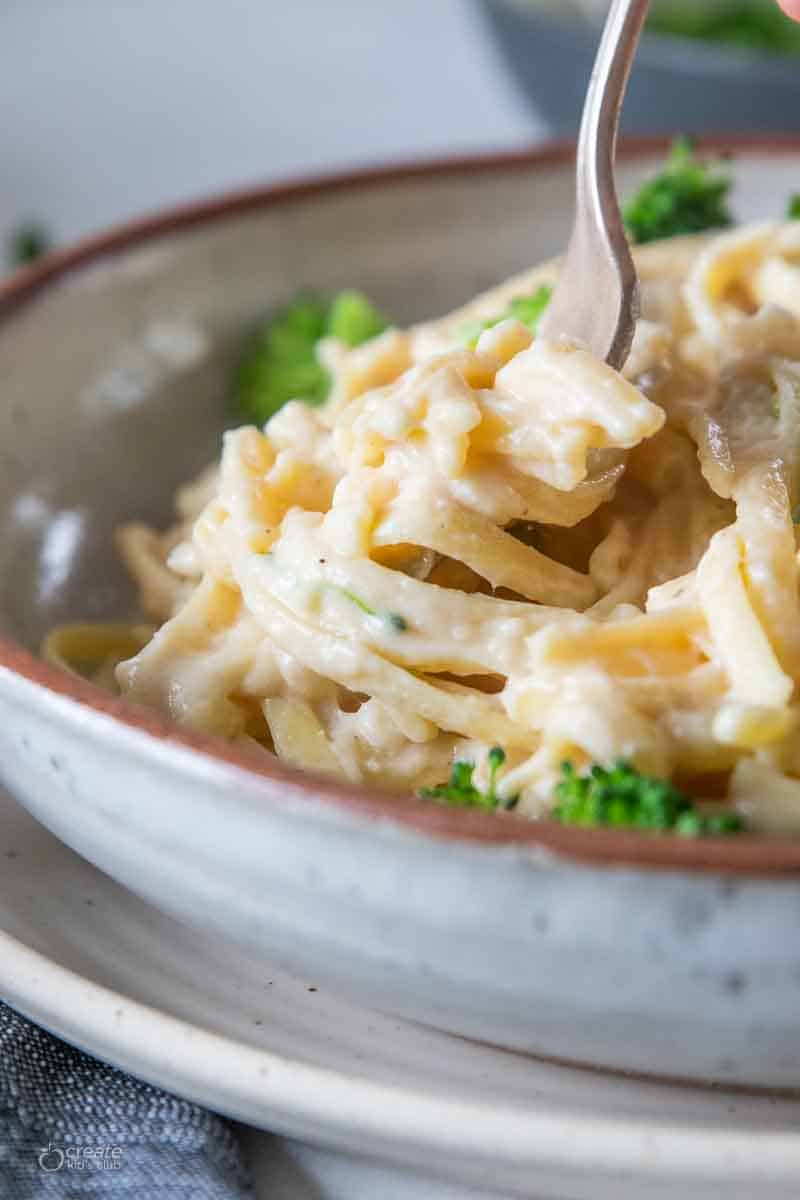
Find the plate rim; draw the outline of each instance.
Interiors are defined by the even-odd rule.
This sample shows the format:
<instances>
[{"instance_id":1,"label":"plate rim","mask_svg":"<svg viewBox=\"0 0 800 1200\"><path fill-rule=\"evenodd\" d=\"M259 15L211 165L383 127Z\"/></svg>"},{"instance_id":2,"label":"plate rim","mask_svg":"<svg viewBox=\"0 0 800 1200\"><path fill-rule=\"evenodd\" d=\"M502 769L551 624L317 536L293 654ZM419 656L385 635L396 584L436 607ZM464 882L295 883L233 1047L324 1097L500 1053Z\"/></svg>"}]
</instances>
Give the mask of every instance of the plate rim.
<instances>
[{"instance_id":1,"label":"plate rim","mask_svg":"<svg viewBox=\"0 0 800 1200\"><path fill-rule=\"evenodd\" d=\"M507 1166L569 1171L638 1172L644 1177L673 1178L700 1177L706 1182L729 1181L731 1161L737 1162L737 1177L743 1178L742 1150L752 1141L752 1178L778 1183L800 1177L800 1138L788 1127L773 1131L755 1122L752 1128L704 1127L695 1120L638 1120L630 1115L613 1117L547 1110L546 1094L538 1105L469 1102L400 1084L387 1084L257 1048L127 996L57 962L0 929L0 994L13 1008L56 1035L120 1069L228 1117L264 1128L264 1107L271 1106L269 1132L406 1163L413 1152L486 1164L500 1156ZM477 1143L476 1130L493 1135L494 1145ZM365 1134L379 1144L380 1149L364 1147ZM322 1130L309 1135L309 1121ZM632 1086L652 1082L633 1078ZM169 1045L168 1058L157 1052Z\"/></svg>"}]
</instances>

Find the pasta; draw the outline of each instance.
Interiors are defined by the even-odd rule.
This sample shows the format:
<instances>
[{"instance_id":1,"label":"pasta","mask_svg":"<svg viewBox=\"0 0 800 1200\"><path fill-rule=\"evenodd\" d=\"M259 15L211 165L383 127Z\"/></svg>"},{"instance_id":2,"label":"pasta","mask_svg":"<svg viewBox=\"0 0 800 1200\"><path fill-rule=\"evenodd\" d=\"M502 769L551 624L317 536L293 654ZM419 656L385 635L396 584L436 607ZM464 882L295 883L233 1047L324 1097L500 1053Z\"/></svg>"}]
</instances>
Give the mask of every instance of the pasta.
<instances>
[{"instance_id":1,"label":"pasta","mask_svg":"<svg viewBox=\"0 0 800 1200\"><path fill-rule=\"evenodd\" d=\"M798 555L793 513L800 502L800 223L761 224L709 237L680 238L636 250L644 312L625 371L619 374L575 344L542 340L513 318L484 331L470 350L459 335L465 321L501 312L509 299L555 278L553 264L528 272L439 321L381 334L355 350L327 340L319 351L334 381L329 399L320 409L290 401L263 429L243 427L226 434L220 463L178 496L178 523L164 535L135 524L119 530L119 546L157 630L123 637L115 679L123 696L160 708L181 724L252 745L312 771L406 790L441 784L453 759L474 761L478 780L495 743L507 752L499 793L519 795L518 810L534 819L548 813L560 764L628 759L639 769L683 782L699 797L727 792L757 830L800 829L800 740L795 693L800 674ZM64 660L63 640L48 650Z\"/></svg>"}]
</instances>

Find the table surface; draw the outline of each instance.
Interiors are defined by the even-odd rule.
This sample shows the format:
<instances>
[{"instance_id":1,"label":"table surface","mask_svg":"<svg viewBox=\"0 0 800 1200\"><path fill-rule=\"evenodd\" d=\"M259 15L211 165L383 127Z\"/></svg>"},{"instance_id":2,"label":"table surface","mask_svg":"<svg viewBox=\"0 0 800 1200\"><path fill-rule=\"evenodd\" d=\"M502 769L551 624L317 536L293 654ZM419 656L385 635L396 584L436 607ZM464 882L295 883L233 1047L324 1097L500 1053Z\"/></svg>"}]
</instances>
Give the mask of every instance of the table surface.
<instances>
[{"instance_id":1,"label":"table surface","mask_svg":"<svg viewBox=\"0 0 800 1200\"><path fill-rule=\"evenodd\" d=\"M62 242L160 205L242 184L354 164L525 145L547 133L516 90L472 0L335 0L296 0L282 5L256 0L138 0L6 0L0 7L0 45L4 50L0 84L1 240L23 217L41 219Z\"/></svg>"}]
</instances>

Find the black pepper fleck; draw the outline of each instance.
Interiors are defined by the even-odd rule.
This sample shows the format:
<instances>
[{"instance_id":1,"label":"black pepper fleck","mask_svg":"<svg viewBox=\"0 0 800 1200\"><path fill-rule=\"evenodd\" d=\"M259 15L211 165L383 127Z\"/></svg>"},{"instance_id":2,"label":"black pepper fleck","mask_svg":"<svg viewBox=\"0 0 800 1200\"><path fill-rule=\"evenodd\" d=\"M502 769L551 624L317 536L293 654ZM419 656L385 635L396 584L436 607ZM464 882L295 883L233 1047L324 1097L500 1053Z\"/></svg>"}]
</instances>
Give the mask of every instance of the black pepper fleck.
<instances>
[{"instance_id":1,"label":"black pepper fleck","mask_svg":"<svg viewBox=\"0 0 800 1200\"><path fill-rule=\"evenodd\" d=\"M723 985L725 990L731 994L739 994L747 988L748 984L747 977L740 971L734 970L725 974L723 978Z\"/></svg>"}]
</instances>

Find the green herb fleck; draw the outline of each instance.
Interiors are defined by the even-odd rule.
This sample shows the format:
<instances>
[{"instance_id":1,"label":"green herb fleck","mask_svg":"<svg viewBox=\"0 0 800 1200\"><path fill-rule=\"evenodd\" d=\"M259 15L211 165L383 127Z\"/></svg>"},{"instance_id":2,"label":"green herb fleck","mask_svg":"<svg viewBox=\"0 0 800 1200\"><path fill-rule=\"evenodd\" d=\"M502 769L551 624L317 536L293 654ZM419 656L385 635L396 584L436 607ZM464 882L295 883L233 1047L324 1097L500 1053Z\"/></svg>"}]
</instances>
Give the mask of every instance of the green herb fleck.
<instances>
[{"instance_id":1,"label":"green herb fleck","mask_svg":"<svg viewBox=\"0 0 800 1200\"><path fill-rule=\"evenodd\" d=\"M9 252L9 259L12 266L21 266L32 262L50 250L53 241L45 228L37 224L25 224L20 226L12 233Z\"/></svg>"},{"instance_id":2,"label":"green herb fleck","mask_svg":"<svg viewBox=\"0 0 800 1200\"><path fill-rule=\"evenodd\" d=\"M362 613L383 623L393 632L406 632L409 627L408 622L403 615L393 611L386 610L380 611L375 609L350 589L335 584L325 583L324 586L339 593L358 608Z\"/></svg>"},{"instance_id":3,"label":"green herb fleck","mask_svg":"<svg viewBox=\"0 0 800 1200\"><path fill-rule=\"evenodd\" d=\"M788 202L787 209L787 219L800 219L800 192L791 195Z\"/></svg>"},{"instance_id":4,"label":"green herb fleck","mask_svg":"<svg viewBox=\"0 0 800 1200\"><path fill-rule=\"evenodd\" d=\"M394 612L386 612L385 619L392 629L397 632L405 632L408 628L408 622L402 615Z\"/></svg>"},{"instance_id":5,"label":"green herb fleck","mask_svg":"<svg viewBox=\"0 0 800 1200\"><path fill-rule=\"evenodd\" d=\"M556 803L551 813L553 819L564 824L596 828L628 828L662 832L672 832L685 837L717 836L741 832L744 827L741 818L735 812L704 813L687 797L666 780L640 774L629 762L618 761L609 770L595 763L586 775L579 775L570 761L561 764L561 777L555 788Z\"/></svg>"},{"instance_id":6,"label":"green herb fleck","mask_svg":"<svg viewBox=\"0 0 800 1200\"><path fill-rule=\"evenodd\" d=\"M679 138L674 141L663 169L639 189L623 206L623 219L633 242L644 243L681 234L687 234L730 225L732 220L726 203L732 180L728 173L695 157L691 142L686 138Z\"/></svg>"},{"instance_id":7,"label":"green herb fleck","mask_svg":"<svg viewBox=\"0 0 800 1200\"><path fill-rule=\"evenodd\" d=\"M504 801L497 795L497 773L506 760L506 755L501 747L495 746L487 754L488 776L488 784L486 792L482 792L472 783L475 764L465 761L457 761L452 764L448 783L436 787L420 789L419 795L424 798L437 800L452 806L479 808L492 811L499 808L510 809L514 807L518 798L514 796Z\"/></svg>"},{"instance_id":8,"label":"green herb fleck","mask_svg":"<svg viewBox=\"0 0 800 1200\"><path fill-rule=\"evenodd\" d=\"M327 398L331 382L329 373L317 359L316 344L324 337L336 337L350 347L358 346L384 330L386 322L365 297L353 290L345 290L328 299L313 295L302 295L264 324L240 365L235 383L235 398L239 415L249 420L262 425L289 400L297 399L318 406Z\"/></svg>"},{"instance_id":9,"label":"green herb fleck","mask_svg":"<svg viewBox=\"0 0 800 1200\"><path fill-rule=\"evenodd\" d=\"M526 325L531 332L535 334L540 319L552 295L552 288L547 285L542 285L532 293L513 298L505 310L497 316L489 319L472 321L464 325L459 332L461 339L470 349L474 349L481 334L486 330L494 327L504 320L515 319Z\"/></svg>"}]
</instances>

